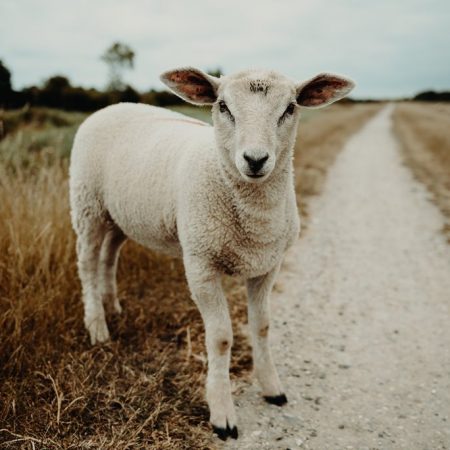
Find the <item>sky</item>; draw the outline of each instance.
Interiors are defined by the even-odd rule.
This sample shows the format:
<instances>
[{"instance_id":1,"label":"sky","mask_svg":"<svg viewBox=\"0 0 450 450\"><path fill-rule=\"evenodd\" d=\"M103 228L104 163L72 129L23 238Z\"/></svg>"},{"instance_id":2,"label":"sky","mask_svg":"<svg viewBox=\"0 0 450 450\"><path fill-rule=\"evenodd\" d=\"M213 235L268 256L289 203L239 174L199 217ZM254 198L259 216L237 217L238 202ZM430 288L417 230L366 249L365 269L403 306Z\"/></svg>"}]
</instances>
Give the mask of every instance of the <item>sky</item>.
<instances>
[{"instance_id":1,"label":"sky","mask_svg":"<svg viewBox=\"0 0 450 450\"><path fill-rule=\"evenodd\" d=\"M446 0L226 0L75 0L0 0L0 58L11 71L14 88L42 84L49 76L66 75L73 85L102 88L107 85L107 68L99 57L113 42L120 41L129 45L136 52L135 69L126 73L125 81L140 91L163 88L158 75L166 70L182 66L193 66L203 70L219 68L226 74L249 68L269 68L280 72L295 80L302 81L324 71L346 75L355 80L357 86L351 95L356 98L395 98L409 96L424 90L450 90L450 1Z\"/></svg>"}]
</instances>

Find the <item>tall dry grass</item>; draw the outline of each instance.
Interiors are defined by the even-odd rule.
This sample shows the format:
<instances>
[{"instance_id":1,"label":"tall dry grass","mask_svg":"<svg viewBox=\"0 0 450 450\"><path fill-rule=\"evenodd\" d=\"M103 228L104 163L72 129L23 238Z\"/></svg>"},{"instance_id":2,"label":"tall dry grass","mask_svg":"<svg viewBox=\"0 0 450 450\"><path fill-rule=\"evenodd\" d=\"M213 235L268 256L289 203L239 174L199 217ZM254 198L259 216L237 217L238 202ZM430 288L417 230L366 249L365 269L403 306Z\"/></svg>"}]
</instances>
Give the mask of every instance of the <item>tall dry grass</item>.
<instances>
[{"instance_id":1,"label":"tall dry grass","mask_svg":"<svg viewBox=\"0 0 450 450\"><path fill-rule=\"evenodd\" d=\"M189 295L181 262L151 252L130 242L125 245L119 264L119 291L124 309L122 316L109 318L112 341L106 345L91 347L83 325L83 315L75 263L74 238L69 219L67 176L68 161L53 128L36 127L43 143L39 150L29 150L27 142L13 134L0 143L0 444L5 448L40 448L169 449L214 448L208 425L208 413L203 393L206 364L201 318ZM297 174L305 181L298 184L298 193L308 195L317 193L325 175L327 165L331 163L345 139L375 111L374 106L357 106L333 107L301 124ZM233 348L232 373L233 378L248 374L251 364L249 347L240 326L246 321L244 288L238 281L227 278L225 282L233 318L235 341ZM69 126L59 129L59 133L73 133Z\"/></svg>"},{"instance_id":2,"label":"tall dry grass","mask_svg":"<svg viewBox=\"0 0 450 450\"><path fill-rule=\"evenodd\" d=\"M129 242L124 249L119 268L119 287L125 312L120 318L112 318L112 343L94 349L89 345L83 325L79 283L76 272L73 234L70 226L67 196L67 161L63 160L34 173L28 170L1 173L0 198L2 217L0 224L0 356L1 376L0 407L0 442L10 442L11 448L19 448L20 443L38 443L51 448L209 448L210 438L207 425L207 409L202 397L202 387L205 370L205 359L201 318L189 297L181 263L155 254ZM233 362L233 374L239 374L249 368L248 347L238 332ZM232 283L228 292L233 299L232 311L235 318L245 315L245 301L238 288Z\"/></svg>"},{"instance_id":3,"label":"tall dry grass","mask_svg":"<svg viewBox=\"0 0 450 450\"><path fill-rule=\"evenodd\" d=\"M405 162L412 170L417 179L426 185L433 195L433 199L448 220L444 230L450 242L450 134L449 130L450 118L450 105L435 103L405 103L397 106L393 114L394 130L400 139L402 152Z\"/></svg>"}]
</instances>

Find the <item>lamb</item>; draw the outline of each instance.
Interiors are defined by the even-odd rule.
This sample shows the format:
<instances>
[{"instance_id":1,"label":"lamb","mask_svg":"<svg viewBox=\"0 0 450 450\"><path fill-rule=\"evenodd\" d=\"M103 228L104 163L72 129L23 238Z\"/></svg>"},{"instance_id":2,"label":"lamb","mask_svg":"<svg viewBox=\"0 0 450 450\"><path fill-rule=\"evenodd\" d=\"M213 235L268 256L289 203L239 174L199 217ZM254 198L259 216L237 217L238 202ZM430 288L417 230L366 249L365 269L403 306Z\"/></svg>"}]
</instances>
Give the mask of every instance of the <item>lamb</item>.
<instances>
[{"instance_id":1,"label":"lamb","mask_svg":"<svg viewBox=\"0 0 450 450\"><path fill-rule=\"evenodd\" d=\"M303 83L296 83L274 71L250 70L218 78L193 68L182 68L163 73L161 79L176 95L195 105L212 105L213 126L164 109L140 104L121 104L110 106L93 114L81 125L74 142L70 168L70 195L72 223L77 236L78 271L81 280L85 323L92 345L109 339L104 306L121 313L115 282L117 262L121 246L128 237L149 248L182 258L190 291L204 321L208 359L206 394L213 430L222 440L239 437L229 378L230 353L233 339L228 307L221 285L221 275L226 274L240 276L246 280L248 296L248 317L252 338L255 373L267 402L281 406L287 401L269 349L269 296L285 252L298 236L300 227L293 181L293 150L301 107L313 108L325 106L345 96L355 85L345 77L323 73Z\"/></svg>"}]
</instances>

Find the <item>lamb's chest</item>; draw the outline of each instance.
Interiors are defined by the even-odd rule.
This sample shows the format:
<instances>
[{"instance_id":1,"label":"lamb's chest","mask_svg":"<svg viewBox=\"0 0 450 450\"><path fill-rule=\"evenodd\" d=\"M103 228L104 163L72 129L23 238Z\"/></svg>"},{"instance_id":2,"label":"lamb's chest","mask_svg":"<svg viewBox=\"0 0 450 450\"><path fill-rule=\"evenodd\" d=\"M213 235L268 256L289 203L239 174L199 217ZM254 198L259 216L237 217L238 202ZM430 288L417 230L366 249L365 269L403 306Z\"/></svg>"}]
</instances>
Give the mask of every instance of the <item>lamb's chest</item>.
<instances>
[{"instance_id":1,"label":"lamb's chest","mask_svg":"<svg viewBox=\"0 0 450 450\"><path fill-rule=\"evenodd\" d=\"M248 278L262 275L270 271L280 262L286 249L288 240L288 223L285 221L276 231L271 227L265 227L231 228L226 229L221 237L219 245L215 246L209 255L210 263L215 270L230 275L236 275L243 276Z\"/></svg>"}]
</instances>

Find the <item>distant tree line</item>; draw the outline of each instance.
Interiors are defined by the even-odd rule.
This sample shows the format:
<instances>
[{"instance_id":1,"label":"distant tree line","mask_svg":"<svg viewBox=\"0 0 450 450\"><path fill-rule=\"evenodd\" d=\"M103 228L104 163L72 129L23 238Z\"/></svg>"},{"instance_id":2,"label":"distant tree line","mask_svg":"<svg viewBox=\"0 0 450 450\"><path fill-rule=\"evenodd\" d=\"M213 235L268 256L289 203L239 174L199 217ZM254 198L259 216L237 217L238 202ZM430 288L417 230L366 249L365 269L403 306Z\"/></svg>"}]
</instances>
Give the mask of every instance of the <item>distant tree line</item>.
<instances>
[{"instance_id":1,"label":"distant tree line","mask_svg":"<svg viewBox=\"0 0 450 450\"><path fill-rule=\"evenodd\" d=\"M11 73L0 60L0 107L7 109L20 108L26 105L50 107L73 111L94 111L108 105L120 102L141 102L159 106L175 105L183 103L182 99L167 91L148 90L148 92L140 93L129 85L125 85L119 89L108 89L104 91L92 88L88 89L82 87L72 86L68 78L60 75L51 77L40 86L31 86L18 91L12 89Z\"/></svg>"},{"instance_id":2,"label":"distant tree line","mask_svg":"<svg viewBox=\"0 0 450 450\"><path fill-rule=\"evenodd\" d=\"M123 83L119 75L120 65L111 53L106 52L102 58L107 59L111 62L110 67L110 80L107 87L104 91L92 88L88 89L72 85L67 77L60 75L52 76L39 86L33 86L17 91L12 88L11 73L0 59L0 108L9 109L17 109L26 105L56 108L71 111L95 111L108 105L120 102L140 102L158 106L166 106L182 104L183 100L168 91L160 91L152 89L144 93L140 93L128 84ZM125 58L128 58L128 64L132 65L130 54L125 54ZM220 69L209 73L220 76ZM120 48L121 52L126 50Z\"/></svg>"},{"instance_id":3,"label":"distant tree line","mask_svg":"<svg viewBox=\"0 0 450 450\"><path fill-rule=\"evenodd\" d=\"M119 43L115 43L102 55L101 59L106 62L109 68L109 80L108 87L103 90L73 86L67 77L60 75L52 76L41 85L28 87L18 91L12 89L11 73L0 59L0 108L9 109L17 109L26 105L56 108L71 111L95 111L108 105L120 102L140 102L162 107L184 103L181 99L168 91L160 91L152 89L144 93L140 93L128 84L123 82L122 72L127 68L132 68L135 54L127 45ZM446 102L450 101L450 92L424 91L415 96L410 100L419 101ZM207 72L215 76L220 76L221 70ZM353 102L353 99L347 99L347 102Z\"/></svg>"},{"instance_id":4,"label":"distant tree line","mask_svg":"<svg viewBox=\"0 0 450 450\"><path fill-rule=\"evenodd\" d=\"M412 100L419 101L442 102L449 102L450 100L450 91L437 92L435 91L429 90L431 91L425 91L418 94Z\"/></svg>"}]
</instances>

